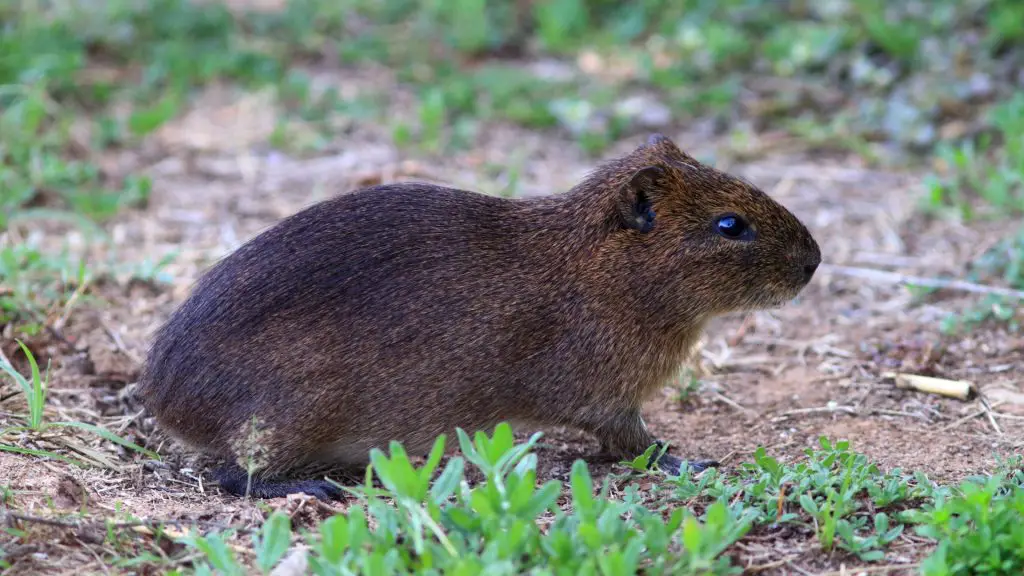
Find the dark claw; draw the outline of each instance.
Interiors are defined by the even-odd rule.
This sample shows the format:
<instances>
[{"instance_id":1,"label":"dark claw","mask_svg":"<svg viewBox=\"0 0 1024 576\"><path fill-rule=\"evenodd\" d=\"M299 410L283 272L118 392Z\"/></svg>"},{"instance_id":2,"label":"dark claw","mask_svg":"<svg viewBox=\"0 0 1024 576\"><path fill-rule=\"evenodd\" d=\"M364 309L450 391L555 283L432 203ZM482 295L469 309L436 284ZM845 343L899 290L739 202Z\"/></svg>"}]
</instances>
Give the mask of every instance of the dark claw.
<instances>
[{"instance_id":1,"label":"dark claw","mask_svg":"<svg viewBox=\"0 0 1024 576\"><path fill-rule=\"evenodd\" d=\"M656 462L660 470L671 476L677 476L681 475L683 460L671 455L665 452ZM687 463L687 468L693 473L698 473L710 468L716 468L720 466L719 462L714 460L706 459ZM661 451L665 446L659 441L656 453ZM654 462L653 459L649 466L653 466Z\"/></svg>"},{"instance_id":2,"label":"dark claw","mask_svg":"<svg viewBox=\"0 0 1024 576\"><path fill-rule=\"evenodd\" d=\"M245 496L247 487L249 496L253 498L262 499L284 497L290 494L305 493L325 502L342 499L344 494L343 490L326 480L312 480L270 481L254 477L249 481L248 476L244 470L236 466L226 466L214 470L213 474L224 491L235 496Z\"/></svg>"},{"instance_id":3,"label":"dark claw","mask_svg":"<svg viewBox=\"0 0 1024 576\"><path fill-rule=\"evenodd\" d=\"M721 465L718 461L710 459L705 459L687 463L689 467L695 474L701 472L710 468L717 468Z\"/></svg>"}]
</instances>

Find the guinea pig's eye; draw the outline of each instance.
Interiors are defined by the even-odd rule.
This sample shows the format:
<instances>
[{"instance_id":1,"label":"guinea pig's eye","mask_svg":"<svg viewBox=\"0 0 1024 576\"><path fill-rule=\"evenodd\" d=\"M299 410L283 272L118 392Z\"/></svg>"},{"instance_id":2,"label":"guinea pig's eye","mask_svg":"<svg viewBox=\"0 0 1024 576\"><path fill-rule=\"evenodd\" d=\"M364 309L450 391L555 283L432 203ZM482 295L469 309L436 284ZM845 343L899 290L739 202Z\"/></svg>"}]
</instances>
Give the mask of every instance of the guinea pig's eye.
<instances>
[{"instance_id":1,"label":"guinea pig's eye","mask_svg":"<svg viewBox=\"0 0 1024 576\"><path fill-rule=\"evenodd\" d=\"M725 214L717 218L715 222L715 228L717 232L725 238L737 240L746 239L750 239L752 235L752 231L746 221L740 216L733 214Z\"/></svg>"}]
</instances>

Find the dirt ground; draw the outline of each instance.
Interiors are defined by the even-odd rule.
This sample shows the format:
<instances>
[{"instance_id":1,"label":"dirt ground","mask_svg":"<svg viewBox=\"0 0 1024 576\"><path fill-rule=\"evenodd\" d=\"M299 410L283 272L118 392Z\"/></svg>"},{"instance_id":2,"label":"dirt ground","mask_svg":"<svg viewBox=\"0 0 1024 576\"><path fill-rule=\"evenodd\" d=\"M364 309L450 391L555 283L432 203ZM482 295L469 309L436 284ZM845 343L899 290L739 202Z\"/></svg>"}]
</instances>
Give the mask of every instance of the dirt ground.
<instances>
[{"instance_id":1,"label":"dirt ground","mask_svg":"<svg viewBox=\"0 0 1024 576\"><path fill-rule=\"evenodd\" d=\"M920 217L917 196L923 189L920 175L865 170L856 158L827 158L768 145L764 153L742 163L718 164L764 188L803 219L820 242L826 263L799 300L781 311L724 318L709 327L700 356L705 388L692 400L682 404L671 386L647 407L646 422L684 457L720 459L726 467L748 459L759 445L783 459L797 458L822 435L846 440L882 467L923 471L936 480L951 481L993 469L996 457L1018 452L1024 447L1024 388L1018 378L1024 368L1024 337L986 328L962 338L941 338L936 327L947 312L967 308L977 297L942 291L919 302L899 286L833 272L828 265L863 267L931 277L962 275L966 264L1008 231L986 223L970 228ZM205 482L199 460L162 436L128 396L152 332L182 298L205 266L280 218L322 198L362 184L400 179L426 179L477 189L495 185L484 164L504 162L513 150L526 156L520 194L564 190L594 165L566 139L503 126L487 130L478 148L441 159L418 159L391 146L386 132L352 126L342 130L330 149L314 157L294 158L267 150L263 144L274 126L264 98L215 89L202 96L188 116L167 126L146 150L109 157L107 168L115 172L142 165L155 181L149 206L124 213L108 227L121 257L136 261L180 253L167 270L174 281L169 287L111 281L96 288L105 301L81 306L62 328L63 341L47 336L32 343L36 352L55 361L50 402L61 419L99 419L112 429L159 451L165 462L135 463L108 453L111 466L87 469L20 455L0 453L3 482L16 492L13 508L31 516L85 509L90 516L124 520L131 517L246 525L263 518L263 505L223 496ZM97 536L61 527L32 525L29 529L49 532L47 543L8 552L18 557L13 573L60 574L113 572L89 541ZM882 375L893 370L975 381L989 402L955 400L898 389ZM573 431L549 430L539 453L544 476L565 477L575 457L593 458L597 443ZM840 560L823 556L806 537L786 549L787 562L761 573L822 573L840 568ZM666 133L695 156L717 151L715 138L695 130ZM328 514L331 506L295 497L268 504L288 507L311 522ZM740 557L749 567L781 560L753 538L741 542ZM888 560L908 562L922 555L914 540L905 536ZM621 154L643 140L641 134L622 141L605 155ZM4 414L24 410L19 396L0 404ZM66 229L46 230L55 242L66 238ZM610 463L594 462L595 475L609 471ZM4 352L17 361L14 348L5 342Z\"/></svg>"}]
</instances>

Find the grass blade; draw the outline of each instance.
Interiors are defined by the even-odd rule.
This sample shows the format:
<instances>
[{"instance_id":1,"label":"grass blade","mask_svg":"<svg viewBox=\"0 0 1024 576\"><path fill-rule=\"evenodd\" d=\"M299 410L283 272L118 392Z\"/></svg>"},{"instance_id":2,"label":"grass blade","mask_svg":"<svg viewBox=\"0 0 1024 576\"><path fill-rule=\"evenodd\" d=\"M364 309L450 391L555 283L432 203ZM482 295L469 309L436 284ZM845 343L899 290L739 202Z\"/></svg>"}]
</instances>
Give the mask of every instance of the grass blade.
<instances>
[{"instance_id":1,"label":"grass blade","mask_svg":"<svg viewBox=\"0 0 1024 576\"><path fill-rule=\"evenodd\" d=\"M32 456L51 458L71 464L81 468L88 468L88 465L78 460L54 453L53 452L23 448L7 444L0 444L0 451Z\"/></svg>"},{"instance_id":2,"label":"grass blade","mask_svg":"<svg viewBox=\"0 0 1024 576\"><path fill-rule=\"evenodd\" d=\"M49 426L59 426L74 427L89 431L107 440L136 451L145 455L155 460L160 460L160 456L156 453L124 439L103 427L81 422L54 422Z\"/></svg>"}]
</instances>

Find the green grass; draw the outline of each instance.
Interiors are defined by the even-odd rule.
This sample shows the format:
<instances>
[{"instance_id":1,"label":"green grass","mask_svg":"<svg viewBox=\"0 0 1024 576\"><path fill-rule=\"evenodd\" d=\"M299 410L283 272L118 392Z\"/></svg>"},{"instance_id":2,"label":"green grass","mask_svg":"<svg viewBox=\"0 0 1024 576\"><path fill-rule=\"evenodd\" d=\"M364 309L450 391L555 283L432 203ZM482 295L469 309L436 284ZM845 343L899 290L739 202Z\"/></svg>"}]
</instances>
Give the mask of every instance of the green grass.
<instances>
[{"instance_id":1,"label":"green grass","mask_svg":"<svg viewBox=\"0 0 1024 576\"><path fill-rule=\"evenodd\" d=\"M0 54L0 231L33 218L98 221L147 202L152 183L140 174L109 174L99 169L99 155L135 147L187 107L195 88L221 81L246 89L273 89L281 117L269 143L292 153L315 151L330 140L335 116L388 124L395 142L429 154L472 147L485 124L498 121L569 134L586 150L596 154L622 136L666 127L642 124L652 108L664 107L673 126L711 117L730 124L739 119L790 131L816 147L848 148L874 159L898 158L936 143L947 170L930 185L930 205L978 210L966 197L981 196L994 213L1020 213L1023 152L1019 140L1022 96L1010 90L1012 72L1024 63L1024 24L1011 18L1021 10L1013 0L911 2L899 6L874 0L841 0L826 7L765 0L647 0L625 5L604 0L541 0L527 4L470 0L447 2L290 0L283 12L233 14L220 4L170 0L142 3L120 0L109 2L14 2L0 8ZM78 288L68 267L86 267L95 279L110 273L105 263L62 262L60 254L28 255L31 250L17 245L4 258L4 274L21 281L14 294L1 290L0 324L15 323L26 336L40 330L47 313L63 305ZM342 98L336 89L316 90L304 66L334 59L346 65L384 65L418 96L414 108L387 116L388 94ZM988 139L938 138L949 106L969 111L963 121L980 123ZM523 63L540 57L559 62L547 76L538 74ZM992 91L979 97L971 91L970 73L990 79ZM978 36L980 44L963 67L962 38ZM1005 103L982 115L972 113L1001 98ZM829 89L848 96L835 102L820 94ZM642 92L646 101L637 107L622 104Z\"/></svg>"},{"instance_id":2,"label":"green grass","mask_svg":"<svg viewBox=\"0 0 1024 576\"><path fill-rule=\"evenodd\" d=\"M45 379L41 374L34 356L25 344L19 340L18 344L30 363L31 377L27 379L11 365L5 361L0 361L0 368L17 383L21 389L26 400L28 411L27 426L29 430L38 431L43 428L43 412L49 380L49 364L47 367Z\"/></svg>"},{"instance_id":3,"label":"green grass","mask_svg":"<svg viewBox=\"0 0 1024 576\"><path fill-rule=\"evenodd\" d=\"M509 427L502 423L491 434L458 432L460 452L439 467L446 437L440 437L424 465L413 465L399 443L391 443L390 454L374 450L364 485L346 488L358 500L345 512L332 515L313 529L294 529L285 513L275 510L249 539L252 553L241 557L228 544L237 535L230 532L193 533L179 540L201 556L194 566L194 574L244 574L251 565L265 575L298 543L306 544L310 571L315 574L480 574L634 574L640 568L647 574L740 574L729 553L731 546L748 535L766 535L785 523L812 528L822 553L845 555L848 566L884 561L887 548L907 529L937 544L918 570L927 575L965 574L986 568L1007 574L1021 567L1019 516L1024 499L1024 476L1020 458L1002 464L1000 472L988 478L972 478L955 487L938 486L922 475L881 470L845 443L825 439L801 461L783 464L760 449L728 477L711 470L695 478L686 476L671 481L643 471L610 477L598 488L583 461L573 463L567 486L554 479L538 485L536 474L537 458L532 452L540 434L522 443L514 442ZM480 483L468 483L465 472L470 465L484 478ZM610 496L611 481L622 487L619 498ZM556 503L563 493L570 500L567 506Z\"/></svg>"},{"instance_id":4,"label":"green grass","mask_svg":"<svg viewBox=\"0 0 1024 576\"><path fill-rule=\"evenodd\" d=\"M277 86L284 127L291 120L307 122L327 131L326 117L333 111L353 109L333 91L313 95L307 78L289 70L290 59L300 47L297 39L286 37L269 46L248 31L261 22L238 21L222 6L215 3L194 4L185 0L161 0L143 3L119 0L110 2L13 2L0 8L0 101L0 232L55 220L89 234L90 243L114 247L96 231L95 222L101 222L123 210L144 205L152 188L148 178L138 174L108 174L99 168L99 155L135 146L184 109L195 88L219 80L246 88ZM47 315L76 298L88 297L84 280L114 273L110 262L88 262L66 252L43 251L29 241L0 244L0 274L4 290L0 290L0 325L14 323L22 334L35 335L47 321Z\"/></svg>"},{"instance_id":5,"label":"green grass","mask_svg":"<svg viewBox=\"0 0 1024 576\"><path fill-rule=\"evenodd\" d=\"M951 212L965 222L989 221L1010 218L1018 221L1024 218L1024 135L1024 92L1019 92L1011 98L997 104L988 114L990 128L977 139L963 142L958 145L942 145L937 152L937 160L944 170L939 174L933 174L928 181L929 194L925 197L927 213L942 216ZM1013 289L1024 290L1024 230L1001 240L976 259L967 275L968 280L981 283L995 282ZM1012 332L1019 332L1024 316L1022 301L997 295L988 295L963 312L950 315L943 323L942 330L947 333L961 333L987 323L1000 323Z\"/></svg>"},{"instance_id":6,"label":"green grass","mask_svg":"<svg viewBox=\"0 0 1024 576\"><path fill-rule=\"evenodd\" d=\"M942 175L930 178L929 208L953 207L964 220L1010 216L1024 217L1024 137L1024 92L1019 92L995 106L987 114L987 124L992 127L975 140L968 140L957 145L943 145L937 149L937 160L943 168Z\"/></svg>"},{"instance_id":7,"label":"green grass","mask_svg":"<svg viewBox=\"0 0 1024 576\"><path fill-rule=\"evenodd\" d=\"M20 320L19 327L23 334L36 335L53 321L52 315L67 315L80 300L90 280L85 263L66 253L44 252L30 242L23 242L0 247L0 277L4 278L5 291L0 295L0 321Z\"/></svg>"},{"instance_id":8,"label":"green grass","mask_svg":"<svg viewBox=\"0 0 1024 576\"><path fill-rule=\"evenodd\" d=\"M977 258L967 276L968 280L979 282L990 282L994 279L1011 288L1024 291L1024 229L1014 235L1000 241ZM988 295L965 311L949 315L944 321L941 327L945 333L956 334L975 329L983 325L995 323L1005 326L1011 333L1019 333L1024 322L1024 304L1020 300L999 295Z\"/></svg>"},{"instance_id":9,"label":"green grass","mask_svg":"<svg viewBox=\"0 0 1024 576\"><path fill-rule=\"evenodd\" d=\"M899 6L877 0L840 0L824 8L797 2L731 0L723 2L650 0L628 4L579 0L541 0L518 12L511 3L485 3L474 0L418 4L394 0L382 3L354 0L345 6L374 26L348 27L340 16L334 23L340 32L360 32L360 40L339 49L345 61L383 63L395 69L403 80L419 88L422 99L435 99L442 90L449 124L480 116L480 105L493 93L490 87L475 88L476 98L465 98L463 86L449 92L449 84L473 86L479 71L459 64L510 49L568 60L586 51L614 59L628 71L611 80L578 70L567 75L559 92L572 97L545 96L559 83L534 76L519 94L488 111L508 120L556 124L586 142L612 141L618 133L638 130L635 117L617 117L615 104L635 88L653 89L672 112L676 124L712 115L728 119L744 109L743 88L758 94L759 122L787 127L797 119L850 134L844 141L827 140L830 146L870 148L890 142L910 148L935 143L944 116L937 99L940 92L966 105L972 97L970 84L953 64L962 59L960 38L980 34L983 48L971 54L968 70L993 77L998 92L1008 95L1001 78L1012 83L1005 61L1020 62L1024 24L1007 19L979 18L979 13L1012 15L1020 10L1013 0L912 2ZM838 104L818 102L814 88L829 87L852 95ZM585 118L559 116L554 111L570 102ZM755 80L774 76L795 81L766 88ZM312 10L313 0L298 3ZM810 86L808 95L796 89Z\"/></svg>"}]
</instances>

